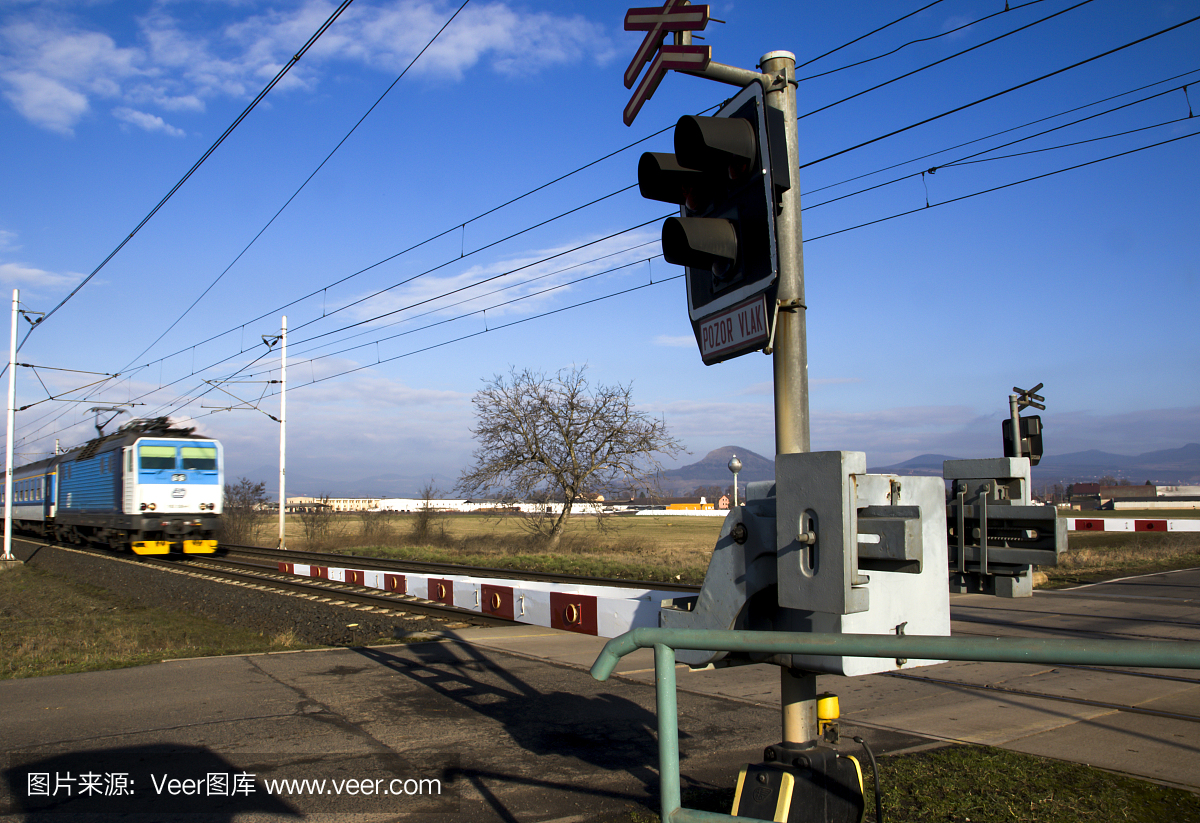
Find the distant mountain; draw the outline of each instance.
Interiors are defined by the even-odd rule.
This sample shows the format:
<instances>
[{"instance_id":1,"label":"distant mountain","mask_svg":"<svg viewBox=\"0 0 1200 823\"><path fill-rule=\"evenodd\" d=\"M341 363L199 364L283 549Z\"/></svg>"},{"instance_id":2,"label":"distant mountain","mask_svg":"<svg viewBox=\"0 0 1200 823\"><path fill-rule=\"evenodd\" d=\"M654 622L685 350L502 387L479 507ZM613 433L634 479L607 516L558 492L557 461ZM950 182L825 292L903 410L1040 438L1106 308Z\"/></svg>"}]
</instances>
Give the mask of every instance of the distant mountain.
<instances>
[{"instance_id":1,"label":"distant mountain","mask_svg":"<svg viewBox=\"0 0 1200 823\"><path fill-rule=\"evenodd\" d=\"M727 446L713 450L698 462L675 469L662 472L659 481L664 490L675 490L681 492L688 492L700 486L714 485L724 488L732 485L733 477L727 465L735 454L744 466L738 474L739 488L749 482L775 479L775 465L773 460L764 457L744 447Z\"/></svg>"},{"instance_id":2,"label":"distant mountain","mask_svg":"<svg viewBox=\"0 0 1200 823\"><path fill-rule=\"evenodd\" d=\"M1106 475L1140 484L1148 480L1155 485L1173 484L1188 485L1200 484L1200 443L1191 443L1179 448L1149 452L1134 456L1122 455L1093 450L1060 455L1047 455L1034 469L1035 483L1060 482L1095 482Z\"/></svg>"},{"instance_id":3,"label":"distant mountain","mask_svg":"<svg viewBox=\"0 0 1200 823\"><path fill-rule=\"evenodd\" d=\"M1056 483L1095 482L1106 475L1141 485L1148 480L1155 485L1200 485L1200 443L1191 443L1179 448L1155 451L1133 456L1090 450L1067 454L1045 456L1033 470L1033 483L1036 488ZM744 466L738 476L739 484L774 479L775 462L744 447L726 446L711 451L695 463L660 473L659 484L663 490L684 494L700 486L728 487L732 482L732 474L727 468L730 458L736 454ZM289 472L287 482L288 496L325 494L334 497L419 496L419 490L430 479L389 473L350 481L335 481ZM916 476L942 476L943 462L955 457L930 452L890 466L869 466L869 472ZM265 482L272 498L278 488L278 468L263 466L245 474L253 480ZM435 483L444 497L452 497L455 478L437 476ZM236 482L240 475L227 477L228 482Z\"/></svg>"},{"instance_id":4,"label":"distant mountain","mask_svg":"<svg viewBox=\"0 0 1200 823\"><path fill-rule=\"evenodd\" d=\"M869 467L869 473L892 474L907 476L943 476L943 465L946 460L958 459L947 455L937 454L922 454L901 463L880 467Z\"/></svg>"},{"instance_id":5,"label":"distant mountain","mask_svg":"<svg viewBox=\"0 0 1200 823\"><path fill-rule=\"evenodd\" d=\"M1176 449L1162 450L1131 456L1105 452L1096 449L1066 454L1044 456L1032 472L1034 486L1038 487L1054 483L1095 482L1106 475L1140 484L1148 480L1155 485L1187 485L1200 484L1200 444L1192 443ZM873 472L906 475L941 476L943 460L956 459L947 455L925 454L891 466L869 468Z\"/></svg>"}]
</instances>

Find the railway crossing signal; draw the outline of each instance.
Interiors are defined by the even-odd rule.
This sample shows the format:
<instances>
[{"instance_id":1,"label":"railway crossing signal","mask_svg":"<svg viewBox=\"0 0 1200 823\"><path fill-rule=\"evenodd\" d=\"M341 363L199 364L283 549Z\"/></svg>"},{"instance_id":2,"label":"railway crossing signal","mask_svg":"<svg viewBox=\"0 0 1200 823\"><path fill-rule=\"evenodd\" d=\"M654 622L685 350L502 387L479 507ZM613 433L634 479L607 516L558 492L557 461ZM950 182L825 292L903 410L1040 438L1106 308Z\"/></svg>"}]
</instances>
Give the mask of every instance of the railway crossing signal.
<instances>
[{"instance_id":1,"label":"railway crossing signal","mask_svg":"<svg viewBox=\"0 0 1200 823\"><path fill-rule=\"evenodd\" d=\"M667 219L662 228L662 252L667 262L686 267L689 316L705 363L712 364L765 346L769 335L766 309L779 269L775 219L780 208L779 195L792 186L784 142L785 125L777 109L765 107L761 84L749 84L713 117L683 116L674 130L675 153L644 153L638 165L639 188L644 198L680 205L680 216Z\"/></svg>"},{"instance_id":2,"label":"railway crossing signal","mask_svg":"<svg viewBox=\"0 0 1200 823\"><path fill-rule=\"evenodd\" d=\"M1002 421L1002 432L1005 457L1029 457L1031 467L1039 464L1043 452L1041 417L1037 415L1020 417L1018 412L1030 406L1045 411L1044 396L1035 393L1042 389L1044 384L1040 383L1027 391L1014 386L1013 394L1009 396L1010 406L1010 418Z\"/></svg>"}]
</instances>

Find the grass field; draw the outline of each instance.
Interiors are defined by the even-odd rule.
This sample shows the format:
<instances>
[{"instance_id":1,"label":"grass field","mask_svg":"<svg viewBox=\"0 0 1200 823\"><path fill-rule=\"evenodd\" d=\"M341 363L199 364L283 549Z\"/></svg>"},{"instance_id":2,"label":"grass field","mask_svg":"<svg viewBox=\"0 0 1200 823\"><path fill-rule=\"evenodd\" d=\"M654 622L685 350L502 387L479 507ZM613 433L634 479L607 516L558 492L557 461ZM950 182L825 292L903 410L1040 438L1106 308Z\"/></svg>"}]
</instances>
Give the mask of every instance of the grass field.
<instances>
[{"instance_id":1,"label":"grass field","mask_svg":"<svg viewBox=\"0 0 1200 823\"><path fill-rule=\"evenodd\" d=\"M0 573L0 679L29 677L135 666L171 658L274 651L304 647L289 632L270 638L182 613L132 606L106 591L51 575L24 564Z\"/></svg>"},{"instance_id":2,"label":"grass field","mask_svg":"<svg viewBox=\"0 0 1200 823\"><path fill-rule=\"evenodd\" d=\"M423 543L411 539L418 515L398 513L388 520L383 531L369 540L363 538L363 519L355 514L337 516L328 534L319 541L306 541L301 524L289 518L288 545L294 548L457 563L533 571L552 571L596 576L665 581L701 582L724 519L719 517L666 516L608 517L601 522L590 516L573 517L558 550L550 551L528 531L522 517L475 514L436 516L429 525L428 537ZM274 545L277 528L273 522L258 534L260 545Z\"/></svg>"}]
</instances>

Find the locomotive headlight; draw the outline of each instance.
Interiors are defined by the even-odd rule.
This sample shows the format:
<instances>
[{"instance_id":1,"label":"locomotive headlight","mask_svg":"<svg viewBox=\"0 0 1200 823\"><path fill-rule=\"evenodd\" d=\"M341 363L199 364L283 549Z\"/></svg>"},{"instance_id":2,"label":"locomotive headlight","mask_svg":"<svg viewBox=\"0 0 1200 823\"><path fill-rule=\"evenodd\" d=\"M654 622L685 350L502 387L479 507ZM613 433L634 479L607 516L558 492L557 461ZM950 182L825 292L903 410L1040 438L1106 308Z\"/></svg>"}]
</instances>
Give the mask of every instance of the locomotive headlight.
<instances>
[{"instance_id":1,"label":"locomotive headlight","mask_svg":"<svg viewBox=\"0 0 1200 823\"><path fill-rule=\"evenodd\" d=\"M140 503L140 511L146 511L148 507L146 503L142 503L141 505Z\"/></svg>"},{"instance_id":2,"label":"locomotive headlight","mask_svg":"<svg viewBox=\"0 0 1200 823\"><path fill-rule=\"evenodd\" d=\"M154 503L150 503L147 507L149 511L155 511L156 509L156 504Z\"/></svg>"}]
</instances>

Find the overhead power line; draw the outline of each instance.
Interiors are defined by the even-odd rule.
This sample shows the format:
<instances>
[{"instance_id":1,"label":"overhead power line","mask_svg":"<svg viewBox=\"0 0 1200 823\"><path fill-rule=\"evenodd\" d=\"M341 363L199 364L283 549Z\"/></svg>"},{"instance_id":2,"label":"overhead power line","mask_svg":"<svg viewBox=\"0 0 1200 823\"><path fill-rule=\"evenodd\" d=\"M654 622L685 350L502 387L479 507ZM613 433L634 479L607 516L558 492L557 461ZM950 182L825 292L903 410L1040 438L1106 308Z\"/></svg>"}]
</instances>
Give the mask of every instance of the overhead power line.
<instances>
[{"instance_id":1,"label":"overhead power line","mask_svg":"<svg viewBox=\"0 0 1200 823\"><path fill-rule=\"evenodd\" d=\"M963 110L1011 92L1020 89L1086 64L1093 61L1109 55L1173 30L1180 27L1194 22L1200 18L1196 17L1159 31L1147 36L1107 51L1034 79L1017 85L996 93L942 113L896 130L840 151L801 165L801 169L805 168L863 147L909 130ZM256 322L270 315L271 313L281 311L305 299L308 299L326 290L342 283L351 278L370 270L426 244L462 228L471 221L467 221L456 225L422 241L409 247L408 248L357 271L352 274L342 278L320 289L315 290L304 296L288 303L272 312L268 312L247 322L248 323ZM585 165L567 174L562 176L505 203L479 215L471 220L473 221L502 207L514 203L528 195L580 171L600 161L630 148L670 129L663 129L613 152L596 161ZM493 246L497 243L517 236L524 232L518 232L489 245L472 251L471 253L475 253L489 247ZM594 203L633 187L631 186L608 195L591 202ZM239 327L234 327L208 339L211 340L233 331ZM538 226L543 225L551 220L555 219L571 212L567 212L551 218L538 224ZM187 350L185 348L165 357L170 357ZM1069 11L1084 3L1080 3L1075 5L1063 11ZM395 288L404 282L394 285L389 288ZM428 272L423 272L422 275L430 273L433 269ZM1050 18L1043 18L1040 22ZM448 261L447 265L454 261ZM1085 3L1091 0L1084 0ZM1064 12L1058 12L1059 15ZM575 209L571 211L576 211L579 209ZM537 226L531 228L536 228Z\"/></svg>"},{"instance_id":2,"label":"overhead power line","mask_svg":"<svg viewBox=\"0 0 1200 823\"><path fill-rule=\"evenodd\" d=\"M181 315L149 345L131 360L121 371L128 368L160 341L186 317L191 311L217 284L266 231L383 100L387 95L445 30L467 4L470 0L465 0L458 8L361 117L259 231L220 274L216 277ZM352 0L346 0L347 4Z\"/></svg>"},{"instance_id":3,"label":"overhead power line","mask_svg":"<svg viewBox=\"0 0 1200 823\"><path fill-rule=\"evenodd\" d=\"M1149 149L1197 136L1200 132L1191 133L1071 166L953 198L948 200L932 203L916 208L806 239L806 242L811 242L919 212L935 207L946 205L1042 179L1073 170L1129 155Z\"/></svg>"},{"instance_id":4,"label":"overhead power line","mask_svg":"<svg viewBox=\"0 0 1200 823\"><path fill-rule=\"evenodd\" d=\"M1006 4L1005 8L929 37L915 39L882 54L802 78L797 78L797 82L802 82L830 75L845 70L863 65L897 53L910 46L939 39L953 34L996 17L1046 1L1044 0L1031 0L1023 4L1011 7ZM923 11L930 6L926 6L913 14Z\"/></svg>"},{"instance_id":5,"label":"overhead power line","mask_svg":"<svg viewBox=\"0 0 1200 823\"><path fill-rule=\"evenodd\" d=\"M155 206L92 272L85 277L66 297L35 324L34 328L40 326L70 300L121 250L182 186L287 73L293 65L300 60L307 51L333 23L353 0L344 0L309 39L290 59L287 63L252 101L224 132ZM21 342L22 346L34 329L30 329Z\"/></svg>"},{"instance_id":6,"label":"overhead power line","mask_svg":"<svg viewBox=\"0 0 1200 823\"><path fill-rule=\"evenodd\" d=\"M922 120L801 165L801 169L832 159L912 129L929 123L1042 81L1162 35L1200 20L1200 15L1083 60L1038 77Z\"/></svg>"},{"instance_id":7,"label":"overhead power line","mask_svg":"<svg viewBox=\"0 0 1200 823\"><path fill-rule=\"evenodd\" d=\"M880 32L888 28L914 16L938 4L941 0L935 0L912 12L864 34L816 57L810 59L803 63L797 64L796 68L798 69L831 55L872 35Z\"/></svg>"},{"instance_id":8,"label":"overhead power line","mask_svg":"<svg viewBox=\"0 0 1200 823\"><path fill-rule=\"evenodd\" d=\"M954 198L808 238L805 242L812 242L926 210L935 207L959 202L964 200L1053 176L1062 173L1133 154L1138 152L1197 136L1200 132L1189 134L1107 156ZM327 375L312 382L322 382L406 357L411 356L512 326L642 289L648 286L679 279L684 275L677 275L672 277L584 301L531 316L410 351L400 355L383 359L335 374ZM182 409L200 398L186 395L159 407L165 409ZM231 377L241 374L266 357L268 353L263 353L235 371ZM239 353L222 359L208 369L237 357ZM22 443L28 442L33 433L22 438ZM187 377L181 377L170 385L183 381ZM53 432L42 437L51 436Z\"/></svg>"},{"instance_id":9,"label":"overhead power line","mask_svg":"<svg viewBox=\"0 0 1200 823\"><path fill-rule=\"evenodd\" d=\"M1113 95L1079 106L1068 109L1015 126L913 158L886 166L867 173L856 175L837 182L806 191L804 195L809 195L918 161L927 159L943 153L970 145L1075 112L1169 82L1200 72L1200 69L1194 69L1174 76ZM1120 106L1108 111L1115 111L1126 106ZM1169 89L1165 94L1173 92L1178 89Z\"/></svg>"},{"instance_id":10,"label":"overhead power line","mask_svg":"<svg viewBox=\"0 0 1200 823\"><path fill-rule=\"evenodd\" d=\"M1195 22L1195 20L1200 18L1194 18L1191 20L1186 21L1175 26L1170 27L1154 34L1148 36L1139 40L1133 42L1109 51L1095 57L1088 59L1067 67L1043 76L1043 77L1021 84L1005 91L1006 92L1001 92L996 95L992 95L979 101L976 101L976 103L969 104L966 106L960 107L956 109L939 116L946 116L946 114L954 113L954 112L962 110L962 109L980 102L984 102L986 100L991 99L994 97L999 96L999 94L1007 93L1007 91L1011 91L1031 84L1032 83L1040 81L1038 80L1046 79L1050 77L1054 76L1068 70L1079 66L1099 58L1120 50L1144 41L1156 36L1159 34L1161 34L1192 22ZM998 189L990 189L984 192L977 192L970 195L967 195L961 198L957 198L954 200L949 201L945 201L942 203L935 204L938 205L943 205L947 204L951 202L955 202L960 199L965 199L968 197L976 196L979 194L987 193L987 191L994 191ZM604 159L629 148L638 143L642 142L650 137L656 136L655 135L651 135L647 137L630 145L616 151L605 156L605 158L600 159ZM823 237L830 236L830 234L834 234L839 233L850 230L858 227L851 227L847 229L838 230L840 231L817 237L811 238L810 241L820 239ZM1006 188L1012 185L1016 185L1022 182L1027 182L1030 180L1038 179L1042 176L1038 176L1040 177L1029 178L1023 181L1018 181L1014 183L1008 184L1004 186L998 187L996 188ZM236 354L221 360L217 363L212 366L206 368L211 368L221 364L219 363L227 362L237 356L239 356ZM540 190L540 188L544 188L545 186L550 185L558 180L563 179L567 176L575 172L572 172L560 178L556 178L556 180L549 183L545 184L537 189L531 190L534 191ZM462 223L458 225L453 229L450 229L446 232L438 236L443 236L453 231L466 225L466 223ZM933 119L937 119L936 116L935 118L931 118L906 128L912 128L918 125L922 125L928 122ZM900 132L894 132L891 134L886 135L868 142L875 142L879 140ZM810 163L806 163L802 168L815 163L820 162L822 160L817 160ZM515 202L520 199L527 195L521 195L521 196L511 201L507 201L510 203ZM860 146L852 147L844 151L851 151L855 148L861 147L861 145L867 145L861 143ZM876 222L882 222L880 221L871 221L871 223L861 224L862 226L874 224L872 223ZM891 219L894 217L900 216L902 215L893 215L892 217L884 218L882 220ZM1069 169L1064 169L1057 172L1052 172L1049 174L1056 174ZM655 134L660 134L668 129L663 129ZM177 354L181 353L186 351L186 348L176 353ZM601 162L598 160L588 165L590 166L597 162ZM508 204L504 204L495 208L500 208ZM580 170L587 167L588 166L582 166ZM846 152L842 151L837 154L845 153ZM483 213L486 214L491 213L491 211ZM912 213L911 211L909 212L905 212L905 214ZM320 289L319 291L312 293L314 294L319 293ZM1100 162L1100 160L1095 161L1090 162ZM1080 164L1083 165L1091 165L1090 164ZM1070 168L1079 168L1077 166ZM821 159L829 159L828 157ZM1100 158L1103 160L1108 158ZM233 330L237 330L235 326ZM1044 176L1050 176L1048 175L1041 175ZM1148 146L1143 148L1149 148ZM1142 150L1138 149L1134 151ZM831 157L837 155L831 155ZM471 219L477 219L476 217ZM215 339L214 337L209 339ZM167 385L173 385L172 383ZM1157 145L1162 145L1160 144L1154 144ZM1113 155L1116 156L1121 156L1119 155ZM184 377L180 380L185 379ZM263 315L264 317L267 315ZM471 221L466 221L469 222ZM374 264L377 265L379 264ZM343 281L338 281L341 282ZM531 319L533 318L528 318ZM252 322L254 321L249 321ZM262 358L257 358L260 359ZM247 367L242 367L245 368ZM180 381L175 381L178 382Z\"/></svg>"},{"instance_id":11,"label":"overhead power line","mask_svg":"<svg viewBox=\"0 0 1200 823\"><path fill-rule=\"evenodd\" d=\"M976 163L1063 148L1134 133L1189 119L1188 116L1165 121L1148 126L1087 139L1000 157L981 157L983 155L1063 129L1136 105L1180 91L1176 88L1152 95L1047 129L961 157L955 160L940 163L930 168L923 169L817 203L808 205L805 209L812 209L878 189L925 174L971 163Z\"/></svg>"},{"instance_id":12,"label":"overhead power line","mask_svg":"<svg viewBox=\"0 0 1200 823\"><path fill-rule=\"evenodd\" d=\"M925 70L957 58L1009 36L1046 22L1061 15L1074 10L1094 0L1082 0L1074 5L1020 27L1001 34L993 38L890 79L826 105L800 115L797 119L802 119L826 110L913 75Z\"/></svg>"}]
</instances>

